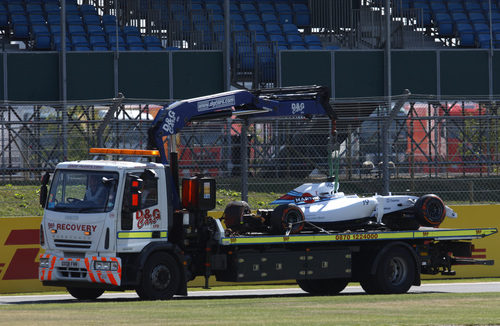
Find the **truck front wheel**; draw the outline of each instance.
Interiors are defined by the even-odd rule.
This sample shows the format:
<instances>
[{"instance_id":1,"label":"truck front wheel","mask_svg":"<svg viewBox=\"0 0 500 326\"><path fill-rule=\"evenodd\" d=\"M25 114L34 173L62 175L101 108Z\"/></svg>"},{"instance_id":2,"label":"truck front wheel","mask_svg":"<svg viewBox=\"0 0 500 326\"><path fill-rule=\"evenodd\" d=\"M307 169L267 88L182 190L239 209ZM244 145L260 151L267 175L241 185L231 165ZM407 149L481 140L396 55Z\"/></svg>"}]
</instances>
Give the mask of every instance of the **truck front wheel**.
<instances>
[{"instance_id":1,"label":"truck front wheel","mask_svg":"<svg viewBox=\"0 0 500 326\"><path fill-rule=\"evenodd\" d=\"M297 283L302 290L311 294L316 295L334 295L340 293L346 287L349 282L349 279L302 279L297 281Z\"/></svg>"},{"instance_id":2,"label":"truck front wheel","mask_svg":"<svg viewBox=\"0 0 500 326\"><path fill-rule=\"evenodd\" d=\"M415 278L415 262L409 251L402 247L394 247L389 250L380 257L374 275L368 274L360 283L367 294L397 294L406 293L412 285Z\"/></svg>"},{"instance_id":3,"label":"truck front wheel","mask_svg":"<svg viewBox=\"0 0 500 326\"><path fill-rule=\"evenodd\" d=\"M71 287L67 287L67 291L75 298L79 300L94 300L101 296L105 291L104 289L94 288L87 288Z\"/></svg>"},{"instance_id":4,"label":"truck front wheel","mask_svg":"<svg viewBox=\"0 0 500 326\"><path fill-rule=\"evenodd\" d=\"M167 253L159 252L151 255L145 264L142 275L141 285L135 290L141 299L148 300L167 300L173 297L179 285L180 275L178 266L174 258Z\"/></svg>"}]
</instances>

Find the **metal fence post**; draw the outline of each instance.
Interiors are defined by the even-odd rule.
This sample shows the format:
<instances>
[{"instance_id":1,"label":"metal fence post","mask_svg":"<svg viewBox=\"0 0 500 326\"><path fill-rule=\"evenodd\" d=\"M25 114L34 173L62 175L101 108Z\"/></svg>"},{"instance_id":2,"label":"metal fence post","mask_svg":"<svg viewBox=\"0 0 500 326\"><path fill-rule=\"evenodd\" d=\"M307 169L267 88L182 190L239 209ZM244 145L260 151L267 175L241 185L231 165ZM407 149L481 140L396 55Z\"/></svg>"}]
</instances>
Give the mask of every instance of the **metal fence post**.
<instances>
[{"instance_id":1,"label":"metal fence post","mask_svg":"<svg viewBox=\"0 0 500 326\"><path fill-rule=\"evenodd\" d=\"M249 123L247 119L245 119L242 125L241 132L241 175L242 189L241 196L241 200L248 201L248 123Z\"/></svg>"}]
</instances>

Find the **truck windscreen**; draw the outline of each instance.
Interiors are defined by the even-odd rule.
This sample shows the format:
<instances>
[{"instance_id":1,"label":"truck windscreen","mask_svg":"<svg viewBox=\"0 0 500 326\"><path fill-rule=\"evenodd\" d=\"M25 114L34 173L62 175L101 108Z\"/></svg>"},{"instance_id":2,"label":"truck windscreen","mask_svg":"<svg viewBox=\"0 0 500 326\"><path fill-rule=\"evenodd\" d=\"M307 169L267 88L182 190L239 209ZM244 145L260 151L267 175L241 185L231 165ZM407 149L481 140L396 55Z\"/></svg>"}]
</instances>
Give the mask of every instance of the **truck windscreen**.
<instances>
[{"instance_id":1,"label":"truck windscreen","mask_svg":"<svg viewBox=\"0 0 500 326\"><path fill-rule=\"evenodd\" d=\"M72 170L57 170L53 178L50 191L47 205L47 209L53 211L68 212L87 213L108 212L112 210L115 203L118 180L118 174L113 172L90 171Z\"/></svg>"}]
</instances>

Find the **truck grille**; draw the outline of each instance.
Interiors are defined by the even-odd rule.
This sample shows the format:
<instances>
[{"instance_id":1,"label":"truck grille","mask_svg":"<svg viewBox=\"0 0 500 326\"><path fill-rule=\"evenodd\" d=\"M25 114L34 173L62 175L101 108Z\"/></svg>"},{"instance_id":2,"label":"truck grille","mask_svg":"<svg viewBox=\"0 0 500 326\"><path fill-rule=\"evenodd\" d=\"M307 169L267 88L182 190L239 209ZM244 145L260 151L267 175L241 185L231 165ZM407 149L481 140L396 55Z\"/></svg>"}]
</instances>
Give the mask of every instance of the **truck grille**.
<instances>
[{"instance_id":1,"label":"truck grille","mask_svg":"<svg viewBox=\"0 0 500 326\"><path fill-rule=\"evenodd\" d=\"M71 240L55 239L54 242L56 247L61 248L72 248L85 249L89 249L91 246L91 241L75 240Z\"/></svg>"},{"instance_id":2,"label":"truck grille","mask_svg":"<svg viewBox=\"0 0 500 326\"><path fill-rule=\"evenodd\" d=\"M59 267L58 267L58 270L61 276L63 277L77 279L85 279L87 275L87 273L86 269L80 268Z\"/></svg>"}]
</instances>

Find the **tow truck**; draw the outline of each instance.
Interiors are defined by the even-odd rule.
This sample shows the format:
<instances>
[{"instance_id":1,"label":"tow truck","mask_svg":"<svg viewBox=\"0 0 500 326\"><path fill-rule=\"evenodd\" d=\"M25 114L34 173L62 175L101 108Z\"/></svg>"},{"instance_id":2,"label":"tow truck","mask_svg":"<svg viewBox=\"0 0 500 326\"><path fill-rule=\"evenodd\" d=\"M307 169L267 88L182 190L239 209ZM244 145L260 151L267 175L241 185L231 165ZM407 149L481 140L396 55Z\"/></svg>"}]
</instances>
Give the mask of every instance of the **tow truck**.
<instances>
[{"instance_id":1,"label":"tow truck","mask_svg":"<svg viewBox=\"0 0 500 326\"><path fill-rule=\"evenodd\" d=\"M168 142L169 149L165 150L164 139L179 133L186 124L199 120L239 116L268 118L283 116L307 117L326 114L334 123L335 113L330 106L328 89L320 86L304 86L252 91L238 90L176 102L159 110L148 133L148 150L93 148L89 154L104 157L99 159L58 163L54 172L43 174L39 200L45 211L40 228L40 243L45 252L39 256L39 278L44 285L66 287L70 294L80 300L94 300L107 290L119 291L135 290L141 299L151 300L168 299L175 295L187 295L187 282L198 276L204 277L207 288L210 276L225 282L256 282L294 279L304 291L319 295L340 293L350 281L358 281L367 293L405 293L413 285L420 285L420 274L453 274L452 266L459 264L493 264L490 260L472 259L472 240L498 233L496 228L454 229L422 228L411 230L393 230L389 228L368 228L344 229L306 228L292 232L268 232L252 229L247 232L234 232L224 227L221 220L210 217L207 213L215 208L215 180L199 175L179 180L174 140ZM226 207L226 223L230 218L243 221L256 218L243 203ZM92 189L97 179L98 189ZM274 215L268 211L261 214Z\"/></svg>"}]
</instances>

